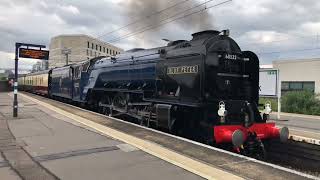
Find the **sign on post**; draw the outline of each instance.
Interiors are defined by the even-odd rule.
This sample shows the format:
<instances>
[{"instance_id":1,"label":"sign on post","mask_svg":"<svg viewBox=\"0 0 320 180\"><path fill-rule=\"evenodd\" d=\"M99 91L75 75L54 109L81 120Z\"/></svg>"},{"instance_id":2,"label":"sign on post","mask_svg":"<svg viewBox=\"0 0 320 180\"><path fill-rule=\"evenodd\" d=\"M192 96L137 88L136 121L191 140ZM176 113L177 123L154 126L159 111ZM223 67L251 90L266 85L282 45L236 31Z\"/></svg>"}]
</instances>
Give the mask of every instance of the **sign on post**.
<instances>
[{"instance_id":1,"label":"sign on post","mask_svg":"<svg viewBox=\"0 0 320 180\"><path fill-rule=\"evenodd\" d=\"M278 106L278 110L277 119L280 119L281 105L280 99L281 97L281 88L279 74L279 70L277 69L260 69L259 78L259 85L260 89L259 94L260 97L272 97L277 98Z\"/></svg>"},{"instance_id":2,"label":"sign on post","mask_svg":"<svg viewBox=\"0 0 320 180\"><path fill-rule=\"evenodd\" d=\"M49 56L49 51L42 50L41 48L45 48L47 46L41 45L32 44L24 43L18 43L18 41L15 45L15 69L14 88L14 93L13 112L13 117L17 117L18 115L18 100L17 96L18 92L18 81L17 83L18 76L18 63L19 57L26 58L39 59L44 60L48 60ZM29 49L29 47L35 48L39 48L39 50L33 49ZM27 48L23 48L20 46L23 46Z\"/></svg>"},{"instance_id":3,"label":"sign on post","mask_svg":"<svg viewBox=\"0 0 320 180\"><path fill-rule=\"evenodd\" d=\"M49 51L43 50L30 49L24 48L20 48L19 51L19 57L24 58L40 59L44 60L48 60L49 58Z\"/></svg>"},{"instance_id":4,"label":"sign on post","mask_svg":"<svg viewBox=\"0 0 320 180\"><path fill-rule=\"evenodd\" d=\"M277 75L277 70L271 69L260 69L259 78L259 85L260 87L259 96L270 96L277 97L278 92L277 89L278 78Z\"/></svg>"}]
</instances>

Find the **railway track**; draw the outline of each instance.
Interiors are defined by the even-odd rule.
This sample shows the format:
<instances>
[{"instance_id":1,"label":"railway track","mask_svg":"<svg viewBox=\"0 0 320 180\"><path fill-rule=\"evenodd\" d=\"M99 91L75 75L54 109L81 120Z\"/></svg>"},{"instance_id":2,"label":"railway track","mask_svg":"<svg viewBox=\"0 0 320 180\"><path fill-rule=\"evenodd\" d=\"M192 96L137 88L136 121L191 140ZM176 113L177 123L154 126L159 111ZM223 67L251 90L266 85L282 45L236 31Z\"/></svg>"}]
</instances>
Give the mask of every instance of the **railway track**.
<instances>
[{"instance_id":1,"label":"railway track","mask_svg":"<svg viewBox=\"0 0 320 180\"><path fill-rule=\"evenodd\" d=\"M289 139L287 143L282 143L276 140L269 141L267 146L268 157L267 162L273 163L277 165L285 166L285 167L320 177L320 145L312 144L306 142L298 141L293 139ZM124 128L124 124L116 122L111 122L102 116L102 118L91 119L92 121L109 126L116 129L126 129L127 134L134 134L139 137L140 136L147 140L161 144L165 147L170 145L168 143L164 137L158 138L153 138L145 133L144 131L136 132L133 130L136 128L130 129ZM64 107L68 112L73 113L82 117L88 118L88 113L84 112L80 112L73 109L72 108L82 109L78 107L71 106L69 107ZM179 141L175 146L171 148L175 149L191 156L193 156L189 153L194 150L180 148L185 145ZM24 93L41 100L50 101L45 98L40 96L28 93ZM211 160L208 156L204 156L201 160L205 162ZM198 153L207 153L205 149L204 149ZM54 100L49 100L57 103L62 103ZM139 124L135 126L140 126ZM170 134L167 135L170 136Z\"/></svg>"},{"instance_id":2,"label":"railway track","mask_svg":"<svg viewBox=\"0 0 320 180\"><path fill-rule=\"evenodd\" d=\"M268 153L268 161L285 166L291 168L297 169L297 170L310 173L314 175L320 176L320 145L310 143L301 141L297 141L293 139L289 139L288 141L284 143L274 140L270 141L267 151Z\"/></svg>"}]
</instances>

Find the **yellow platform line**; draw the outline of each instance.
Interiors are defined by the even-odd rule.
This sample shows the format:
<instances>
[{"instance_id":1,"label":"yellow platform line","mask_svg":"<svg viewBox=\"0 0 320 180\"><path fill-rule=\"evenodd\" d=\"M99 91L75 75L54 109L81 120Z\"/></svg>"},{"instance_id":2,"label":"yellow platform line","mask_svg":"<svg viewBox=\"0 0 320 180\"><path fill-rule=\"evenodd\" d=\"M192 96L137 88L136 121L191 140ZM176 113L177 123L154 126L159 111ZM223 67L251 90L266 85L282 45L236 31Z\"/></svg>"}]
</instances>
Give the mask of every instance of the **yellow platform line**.
<instances>
[{"instance_id":1,"label":"yellow platform line","mask_svg":"<svg viewBox=\"0 0 320 180\"><path fill-rule=\"evenodd\" d=\"M225 171L208 165L204 163L182 155L178 153L151 142L143 140L116 130L94 122L81 117L77 115L73 114L61 109L49 104L28 96L24 94L19 94L22 96L36 103L54 111L67 117L73 120L85 125L98 131L104 134L134 146L141 150L175 165L195 174L207 179L244 179L240 177Z\"/></svg>"}]
</instances>

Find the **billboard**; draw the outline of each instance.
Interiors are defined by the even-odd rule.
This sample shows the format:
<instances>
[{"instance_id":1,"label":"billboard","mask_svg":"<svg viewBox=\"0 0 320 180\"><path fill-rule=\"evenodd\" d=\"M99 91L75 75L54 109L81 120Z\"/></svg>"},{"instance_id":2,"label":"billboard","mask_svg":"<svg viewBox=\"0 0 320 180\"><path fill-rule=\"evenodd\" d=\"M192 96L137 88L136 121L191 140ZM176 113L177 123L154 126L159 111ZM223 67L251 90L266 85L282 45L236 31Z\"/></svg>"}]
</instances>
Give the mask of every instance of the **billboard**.
<instances>
[{"instance_id":1,"label":"billboard","mask_svg":"<svg viewBox=\"0 0 320 180\"><path fill-rule=\"evenodd\" d=\"M278 70L272 69L260 69L259 78L259 88L260 86L259 96L278 96Z\"/></svg>"},{"instance_id":2,"label":"billboard","mask_svg":"<svg viewBox=\"0 0 320 180\"><path fill-rule=\"evenodd\" d=\"M44 60L48 60L49 56L49 51L43 50L30 49L24 48L20 48L19 51L19 57L24 58L40 59Z\"/></svg>"}]
</instances>

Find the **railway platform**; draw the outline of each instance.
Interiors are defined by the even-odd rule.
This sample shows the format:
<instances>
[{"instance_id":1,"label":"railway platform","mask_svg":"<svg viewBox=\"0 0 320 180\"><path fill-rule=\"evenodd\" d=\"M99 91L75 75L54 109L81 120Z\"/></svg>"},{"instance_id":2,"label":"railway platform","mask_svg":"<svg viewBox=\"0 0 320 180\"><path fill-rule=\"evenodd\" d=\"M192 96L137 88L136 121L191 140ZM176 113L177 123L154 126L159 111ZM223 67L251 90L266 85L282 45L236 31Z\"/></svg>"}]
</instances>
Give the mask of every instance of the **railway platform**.
<instances>
[{"instance_id":1,"label":"railway platform","mask_svg":"<svg viewBox=\"0 0 320 180\"><path fill-rule=\"evenodd\" d=\"M112 118L39 96L26 93L19 93L19 113L18 118L12 118L12 93L0 93L0 179L122 179L217 179L318 179L313 176L228 152L185 139Z\"/></svg>"},{"instance_id":2,"label":"railway platform","mask_svg":"<svg viewBox=\"0 0 320 180\"><path fill-rule=\"evenodd\" d=\"M92 129L80 124L76 124L67 117L35 103L29 100L19 97L19 114L18 118L12 118L12 100L8 93L0 93L0 149L2 156L0 156L0 179L10 180L23 179L28 179L32 180L41 179L97 179L131 179L187 179L191 180L196 179L204 179L199 176L174 165L109 136L103 135Z\"/></svg>"}]
</instances>

